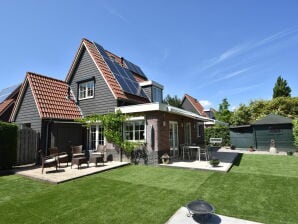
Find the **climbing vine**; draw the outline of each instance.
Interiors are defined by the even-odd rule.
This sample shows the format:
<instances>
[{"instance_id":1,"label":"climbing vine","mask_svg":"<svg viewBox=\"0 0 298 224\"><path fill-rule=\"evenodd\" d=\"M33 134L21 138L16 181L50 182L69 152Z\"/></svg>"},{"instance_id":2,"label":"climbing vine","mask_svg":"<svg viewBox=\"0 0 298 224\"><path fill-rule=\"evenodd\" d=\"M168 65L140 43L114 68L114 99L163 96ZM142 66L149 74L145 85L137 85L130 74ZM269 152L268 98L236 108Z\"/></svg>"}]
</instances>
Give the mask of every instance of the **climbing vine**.
<instances>
[{"instance_id":1,"label":"climbing vine","mask_svg":"<svg viewBox=\"0 0 298 224\"><path fill-rule=\"evenodd\" d=\"M99 114L95 114L84 117L86 118L79 119L77 120L85 126L87 127L91 127L91 126L96 124L101 123L102 126L104 130L104 135L107 141L113 143L124 150L125 152L130 153L138 146L139 146L139 143L133 142L128 141L123 139L122 129L123 125L123 122L128 119L128 116L123 114L122 114L119 110L114 113L103 114L103 115Z\"/></svg>"}]
</instances>

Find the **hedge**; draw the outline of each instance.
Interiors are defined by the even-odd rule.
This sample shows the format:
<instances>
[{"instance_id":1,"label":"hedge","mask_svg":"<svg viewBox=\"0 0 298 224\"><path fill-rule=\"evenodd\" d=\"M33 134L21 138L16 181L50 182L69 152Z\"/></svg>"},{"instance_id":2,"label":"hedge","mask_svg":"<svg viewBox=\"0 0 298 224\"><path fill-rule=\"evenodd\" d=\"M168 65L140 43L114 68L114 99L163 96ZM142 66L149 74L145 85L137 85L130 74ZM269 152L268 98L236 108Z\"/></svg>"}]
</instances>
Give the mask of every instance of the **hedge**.
<instances>
[{"instance_id":1,"label":"hedge","mask_svg":"<svg viewBox=\"0 0 298 224\"><path fill-rule=\"evenodd\" d=\"M230 140L229 127L216 125L217 126L206 128L205 131L205 141L208 145L210 137L211 138L222 138L222 145L223 145L227 146L230 145Z\"/></svg>"},{"instance_id":2,"label":"hedge","mask_svg":"<svg viewBox=\"0 0 298 224\"><path fill-rule=\"evenodd\" d=\"M12 168L13 165L15 165L17 156L17 133L18 127L14 124L7 123L3 122L0 121L0 169L8 169Z\"/></svg>"}]
</instances>

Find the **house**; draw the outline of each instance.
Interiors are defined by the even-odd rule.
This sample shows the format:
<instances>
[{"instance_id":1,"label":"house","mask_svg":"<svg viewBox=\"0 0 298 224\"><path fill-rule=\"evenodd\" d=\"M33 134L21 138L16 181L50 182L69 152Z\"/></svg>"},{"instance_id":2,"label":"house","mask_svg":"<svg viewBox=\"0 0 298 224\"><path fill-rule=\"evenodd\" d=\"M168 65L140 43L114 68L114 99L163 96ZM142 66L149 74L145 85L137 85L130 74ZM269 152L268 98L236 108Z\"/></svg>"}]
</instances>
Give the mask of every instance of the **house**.
<instances>
[{"instance_id":1,"label":"house","mask_svg":"<svg viewBox=\"0 0 298 224\"><path fill-rule=\"evenodd\" d=\"M293 148L293 134L292 130L293 126L292 124L292 120L286 117L274 114L270 114L266 116L249 125L245 125L230 127L230 132L231 144L239 148L247 148L251 146L255 147L259 150L269 150L271 142L271 140L274 140L276 147L279 151L286 151L289 149Z\"/></svg>"},{"instance_id":2,"label":"house","mask_svg":"<svg viewBox=\"0 0 298 224\"><path fill-rule=\"evenodd\" d=\"M108 153L115 160L122 160L121 155L114 146L105 140L100 122L87 130L73 120L81 117L94 114L104 114L118 110L130 115L130 119L123 126L123 135L126 140L142 142L146 145L148 156L148 162L154 164L158 162L160 156L165 152L172 152L173 155L177 154L180 144L201 143L203 138L197 130L198 123L211 120L193 112L169 106L161 103L163 98L163 85L147 78L140 67L126 59L106 50L99 44L83 38L65 80L62 81L32 73L27 74L11 118L17 124L30 127L40 133L41 148L46 151L48 147L57 146L65 151L69 151L69 145L83 144L85 149L91 150L96 148L98 144L108 144Z\"/></svg>"},{"instance_id":3,"label":"house","mask_svg":"<svg viewBox=\"0 0 298 224\"><path fill-rule=\"evenodd\" d=\"M4 89L0 91L0 121L8 122L12 111L17 97L19 93L20 87L22 85L18 84Z\"/></svg>"},{"instance_id":4,"label":"house","mask_svg":"<svg viewBox=\"0 0 298 224\"><path fill-rule=\"evenodd\" d=\"M22 128L30 128L36 131L40 137L40 148L46 150L53 146L59 146L61 150L69 152L70 145L83 144L82 131L81 125L74 123L74 119L81 118L82 114L79 107L76 104L73 96L68 85L64 82L59 80L31 72L27 72L25 79L21 87L20 92L10 118L11 121L16 123Z\"/></svg>"}]
</instances>

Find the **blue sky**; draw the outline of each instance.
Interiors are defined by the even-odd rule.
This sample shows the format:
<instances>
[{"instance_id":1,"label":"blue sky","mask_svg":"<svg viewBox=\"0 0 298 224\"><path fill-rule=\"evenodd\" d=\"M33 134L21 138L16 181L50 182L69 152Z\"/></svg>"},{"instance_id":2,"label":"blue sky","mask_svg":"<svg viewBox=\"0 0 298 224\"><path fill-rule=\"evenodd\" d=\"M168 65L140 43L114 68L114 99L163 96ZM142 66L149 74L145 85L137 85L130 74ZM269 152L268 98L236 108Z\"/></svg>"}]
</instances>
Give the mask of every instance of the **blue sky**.
<instances>
[{"instance_id":1,"label":"blue sky","mask_svg":"<svg viewBox=\"0 0 298 224\"><path fill-rule=\"evenodd\" d=\"M34 1L30 0L22 1L1 1L0 14L1 42L0 69L0 89L22 82L27 71L31 71L64 80L82 38L86 38L97 42L107 49L139 65L150 79L157 81L165 86L164 93L181 97L186 93L200 100L206 108L212 107L217 109L223 98L227 97L232 109L242 103L248 104L250 100L259 99L271 99L273 86L279 74L286 79L292 90L292 96L298 96L298 12L298 1L282 0L269 1L263 0L229 0L224 1L200 0L163 1L159 0L142 1L138 0L108 0L104 1L52 0Z\"/></svg>"}]
</instances>

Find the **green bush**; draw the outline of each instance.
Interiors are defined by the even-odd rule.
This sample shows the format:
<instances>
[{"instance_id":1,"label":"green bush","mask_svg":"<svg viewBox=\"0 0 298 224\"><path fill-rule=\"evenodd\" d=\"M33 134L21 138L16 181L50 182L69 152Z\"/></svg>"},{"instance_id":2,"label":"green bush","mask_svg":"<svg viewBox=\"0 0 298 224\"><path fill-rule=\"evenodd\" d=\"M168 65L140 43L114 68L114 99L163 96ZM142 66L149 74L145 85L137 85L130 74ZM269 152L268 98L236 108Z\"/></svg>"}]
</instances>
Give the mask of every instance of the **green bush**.
<instances>
[{"instance_id":1,"label":"green bush","mask_svg":"<svg viewBox=\"0 0 298 224\"><path fill-rule=\"evenodd\" d=\"M294 145L297 149L298 147L298 119L294 119L293 122L293 129L294 141Z\"/></svg>"},{"instance_id":2,"label":"green bush","mask_svg":"<svg viewBox=\"0 0 298 224\"><path fill-rule=\"evenodd\" d=\"M2 122L0 120L0 169L10 169L16 163L17 151L17 132L18 128L16 125L8 123Z\"/></svg>"},{"instance_id":3,"label":"green bush","mask_svg":"<svg viewBox=\"0 0 298 224\"><path fill-rule=\"evenodd\" d=\"M222 145L230 145L230 139L229 128L227 126L223 126L217 125L216 126L208 128L205 129L205 140L206 144L209 144L209 139L212 138L222 138Z\"/></svg>"}]
</instances>

